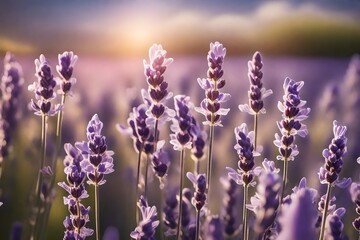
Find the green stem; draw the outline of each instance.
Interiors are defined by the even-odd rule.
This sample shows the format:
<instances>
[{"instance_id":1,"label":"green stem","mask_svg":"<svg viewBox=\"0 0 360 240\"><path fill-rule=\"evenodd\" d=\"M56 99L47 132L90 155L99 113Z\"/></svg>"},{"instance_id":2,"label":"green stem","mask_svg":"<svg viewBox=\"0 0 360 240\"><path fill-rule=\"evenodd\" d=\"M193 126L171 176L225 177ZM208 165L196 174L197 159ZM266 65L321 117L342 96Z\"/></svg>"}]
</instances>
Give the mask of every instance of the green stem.
<instances>
[{"instance_id":1,"label":"green stem","mask_svg":"<svg viewBox=\"0 0 360 240\"><path fill-rule=\"evenodd\" d=\"M146 161L145 174L144 187L144 191L145 199L147 199L147 191L148 173L149 163L149 159L150 157L148 153L147 156Z\"/></svg>"},{"instance_id":2,"label":"green stem","mask_svg":"<svg viewBox=\"0 0 360 240\"><path fill-rule=\"evenodd\" d=\"M196 238L194 239L199 240L200 230L200 211L196 211Z\"/></svg>"},{"instance_id":3,"label":"green stem","mask_svg":"<svg viewBox=\"0 0 360 240\"><path fill-rule=\"evenodd\" d=\"M162 193L163 186L162 179L158 179L160 180L160 188L159 186L160 194L160 207L159 211L160 215L159 213L160 219L160 232L161 240L165 239L164 238L164 229L163 212L163 191Z\"/></svg>"},{"instance_id":4,"label":"green stem","mask_svg":"<svg viewBox=\"0 0 360 240\"><path fill-rule=\"evenodd\" d=\"M248 185L245 185L244 187L243 204L243 235L244 236L243 238L244 240L248 240L248 236L247 223L247 210L246 206L248 191Z\"/></svg>"},{"instance_id":5,"label":"green stem","mask_svg":"<svg viewBox=\"0 0 360 240\"><path fill-rule=\"evenodd\" d=\"M36 187L36 209L37 207L35 222L35 226L33 230L32 237L32 239L37 239L38 234L40 234L41 230L41 225L40 227L41 219L41 209L42 207L41 190L43 182L43 176L41 172L41 171L45 165L46 153L46 140L47 120L47 115L43 114L42 113L41 119L42 117L41 130L41 159L40 168L38 174L37 182Z\"/></svg>"},{"instance_id":6,"label":"green stem","mask_svg":"<svg viewBox=\"0 0 360 240\"><path fill-rule=\"evenodd\" d=\"M200 160L198 159L196 159L196 166L195 170L196 174L200 174Z\"/></svg>"},{"instance_id":7,"label":"green stem","mask_svg":"<svg viewBox=\"0 0 360 240\"><path fill-rule=\"evenodd\" d=\"M178 220L177 231L177 235L176 239L179 240L180 240L180 232L181 224L182 206L182 201L183 183L183 179L184 165L184 161L185 151L186 150L182 149L180 155L180 180L179 197L179 203Z\"/></svg>"},{"instance_id":8,"label":"green stem","mask_svg":"<svg viewBox=\"0 0 360 240\"><path fill-rule=\"evenodd\" d=\"M209 145L208 154L207 173L207 188L208 200L208 204L209 206L210 194L210 183L211 177L212 159L213 148L214 134L214 125L211 125L210 128L210 137L209 141L210 141Z\"/></svg>"},{"instance_id":9,"label":"green stem","mask_svg":"<svg viewBox=\"0 0 360 240\"><path fill-rule=\"evenodd\" d=\"M258 124L258 115L257 112L254 116L254 148L256 152L257 146L257 140Z\"/></svg>"},{"instance_id":10,"label":"green stem","mask_svg":"<svg viewBox=\"0 0 360 240\"><path fill-rule=\"evenodd\" d=\"M141 157L143 148L143 144L142 144L138 154L137 174L136 183L136 191L135 195L136 201L135 200L136 217L136 226L138 226L139 222L139 208L137 207L137 203L139 198L138 193L139 195L139 183L140 179L141 163Z\"/></svg>"},{"instance_id":11,"label":"green stem","mask_svg":"<svg viewBox=\"0 0 360 240\"><path fill-rule=\"evenodd\" d=\"M320 235L319 240L323 240L324 238L325 226L327 214L328 209L330 200L331 188L331 184L328 184L327 189L325 204L322 217L322 221Z\"/></svg>"},{"instance_id":12,"label":"green stem","mask_svg":"<svg viewBox=\"0 0 360 240\"><path fill-rule=\"evenodd\" d=\"M100 240L100 236L99 219L99 187L97 183L95 183L95 215L95 220L96 230L95 232L96 236L96 240ZM99 178L98 177L98 173L96 169L95 171L95 179Z\"/></svg>"},{"instance_id":13,"label":"green stem","mask_svg":"<svg viewBox=\"0 0 360 240\"><path fill-rule=\"evenodd\" d=\"M284 158L283 180L281 195L280 202L280 207L281 205L284 197L286 185L287 183L288 167L288 159L286 158ZM285 156L287 151L285 149Z\"/></svg>"}]
</instances>

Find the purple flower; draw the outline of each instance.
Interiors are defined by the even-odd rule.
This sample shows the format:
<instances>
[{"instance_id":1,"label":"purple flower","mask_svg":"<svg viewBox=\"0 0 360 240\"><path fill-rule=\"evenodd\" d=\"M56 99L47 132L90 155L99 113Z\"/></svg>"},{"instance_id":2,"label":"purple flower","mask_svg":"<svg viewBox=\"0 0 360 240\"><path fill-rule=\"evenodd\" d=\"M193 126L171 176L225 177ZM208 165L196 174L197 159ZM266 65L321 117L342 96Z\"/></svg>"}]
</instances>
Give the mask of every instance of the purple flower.
<instances>
[{"instance_id":1,"label":"purple flower","mask_svg":"<svg viewBox=\"0 0 360 240\"><path fill-rule=\"evenodd\" d=\"M253 115L260 113L265 114L266 112L264 106L263 99L267 97L272 94L272 90L267 90L263 87L262 78L264 73L260 70L263 66L262 58L260 52L256 52L253 56L251 61L248 62L248 76L250 84L250 89L248 92L249 104L238 105L241 112L246 112Z\"/></svg>"},{"instance_id":2,"label":"purple flower","mask_svg":"<svg viewBox=\"0 0 360 240\"><path fill-rule=\"evenodd\" d=\"M159 224L159 220L156 220L157 216L157 211L155 206L149 207L147 202L143 196L141 196L138 203L138 206L141 212L142 218L142 219L139 224L135 229L135 230L131 232L130 236L132 239L141 240L155 240L155 232L156 228Z\"/></svg>"},{"instance_id":3,"label":"purple flower","mask_svg":"<svg viewBox=\"0 0 360 240\"><path fill-rule=\"evenodd\" d=\"M192 145L191 139L192 139L191 131L192 125L192 117L190 111L192 107L192 103L190 101L190 97L183 95L178 95L174 97L174 103L176 112L176 116L173 119L173 124L171 125L171 129L173 133L170 136L171 139L170 142L173 146L174 150L180 151L186 148L191 149Z\"/></svg>"},{"instance_id":4,"label":"purple flower","mask_svg":"<svg viewBox=\"0 0 360 240\"><path fill-rule=\"evenodd\" d=\"M87 184L100 185L105 183L104 175L114 172L113 165L114 167L112 156L115 152L107 150L106 137L100 134L103 127L103 123L99 119L96 113L92 118L88 124L87 129L87 134L88 142L76 143L76 147L80 150L83 155L84 159L81 163L81 166L87 174L89 180Z\"/></svg>"},{"instance_id":5,"label":"purple flower","mask_svg":"<svg viewBox=\"0 0 360 240\"><path fill-rule=\"evenodd\" d=\"M253 143L254 137L254 132L252 131L248 132L247 124L243 123L238 127L234 129L236 140L236 144L233 148L236 150L239 157L238 166L237 171L229 167L225 168L228 170L228 176L234 180L237 184L245 186L249 185L254 186L255 184L254 177L259 175L261 171L261 167L255 167L254 156L258 156L260 153L255 152Z\"/></svg>"},{"instance_id":6,"label":"purple flower","mask_svg":"<svg viewBox=\"0 0 360 240\"><path fill-rule=\"evenodd\" d=\"M35 76L39 79L32 84L28 86L28 90L34 92L36 100L31 99L31 106L34 111L36 115L54 115L61 110L61 105L56 105L53 109L51 105L51 101L56 97L55 91L54 90L56 86L56 82L52 74L50 66L46 60L44 55L40 55L40 58L35 60L36 72Z\"/></svg>"},{"instance_id":7,"label":"purple flower","mask_svg":"<svg viewBox=\"0 0 360 240\"><path fill-rule=\"evenodd\" d=\"M186 175L188 179L192 182L195 189L194 197L191 199L193 205L196 209L197 211L201 211L201 210L204 206L206 203L206 178L205 174L198 174L196 177L193 173L189 172Z\"/></svg>"},{"instance_id":8,"label":"purple flower","mask_svg":"<svg viewBox=\"0 0 360 240\"><path fill-rule=\"evenodd\" d=\"M174 112L170 109L164 105L164 102L172 97L172 92L167 92L168 83L164 79L163 75L166 70L167 66L173 62L173 58L166 58L166 52L161 45L153 44L149 51L149 58L150 60L148 64L145 59L143 62L144 66L144 72L148 85L148 90L142 90L142 95L145 102L149 105L149 110L146 112L149 117L148 121L150 125L154 125L155 120L159 120L159 124L163 123L170 120L174 116Z\"/></svg>"},{"instance_id":9,"label":"purple flower","mask_svg":"<svg viewBox=\"0 0 360 240\"><path fill-rule=\"evenodd\" d=\"M200 127L197 123L195 119L194 117L191 131L192 135L192 142L191 157L195 162L200 161L204 158L205 153L204 152L206 144L207 135Z\"/></svg>"},{"instance_id":10,"label":"purple flower","mask_svg":"<svg viewBox=\"0 0 360 240\"><path fill-rule=\"evenodd\" d=\"M316 239L315 233L316 211L315 206L313 203L313 197L311 192L306 188L302 188L293 195L291 204L287 205L283 205L282 212L283 214L280 216L279 221L280 222L282 231L280 233L277 239L280 240L286 240L293 239L291 240Z\"/></svg>"},{"instance_id":11,"label":"purple flower","mask_svg":"<svg viewBox=\"0 0 360 240\"><path fill-rule=\"evenodd\" d=\"M283 161L285 160L290 161L294 160L294 157L298 155L297 145L294 143L296 134L302 137L306 136L308 132L306 126L301 122L307 118L311 108L305 108L306 101L300 99L299 93L305 82L296 82L290 78L286 78L284 82L283 88L285 93L283 97L284 102L278 102L278 108L282 113L283 119L279 122L277 124L282 136L276 133L274 143L279 149L280 156L279 154L276 159Z\"/></svg>"},{"instance_id":12,"label":"purple flower","mask_svg":"<svg viewBox=\"0 0 360 240\"><path fill-rule=\"evenodd\" d=\"M129 115L127 122L128 124L128 128L120 124L116 126L119 132L132 136L134 145L134 148L136 152L144 151L146 154L153 153L154 149L154 140L153 125L148 125L147 120L149 118L146 113L148 109L145 104L141 104L137 107L133 108L133 111Z\"/></svg>"},{"instance_id":13,"label":"purple flower","mask_svg":"<svg viewBox=\"0 0 360 240\"><path fill-rule=\"evenodd\" d=\"M356 212L358 215L360 215L360 183L354 182L351 184L350 191L352 201L356 204ZM360 216L359 216L353 221L352 225L358 232L360 232ZM358 162L359 160L360 158L358 158Z\"/></svg>"},{"instance_id":14,"label":"purple flower","mask_svg":"<svg viewBox=\"0 0 360 240\"><path fill-rule=\"evenodd\" d=\"M162 178L167 174L170 163L168 153L161 148L159 148L152 156L152 164L153 170L156 176L161 179Z\"/></svg>"},{"instance_id":15,"label":"purple flower","mask_svg":"<svg viewBox=\"0 0 360 240\"><path fill-rule=\"evenodd\" d=\"M222 126L221 121L221 116L227 115L230 109L221 108L221 104L229 100L231 95L227 93L221 93L219 90L225 86L225 80L221 78L223 74L222 66L226 52L226 50L220 42L210 43L210 50L207 57L209 67L207 73L208 78L198 78L198 83L203 90L205 90L205 98L201 101L200 107L196 107L195 110L200 113L204 115L206 119L203 123L204 125L217 126Z\"/></svg>"},{"instance_id":16,"label":"purple flower","mask_svg":"<svg viewBox=\"0 0 360 240\"><path fill-rule=\"evenodd\" d=\"M329 215L328 216L326 222L325 235L325 239L330 240L340 240L344 239L343 236L342 232L343 232L344 225L341 220L346 211L345 208L339 208Z\"/></svg>"},{"instance_id":17,"label":"purple flower","mask_svg":"<svg viewBox=\"0 0 360 240\"><path fill-rule=\"evenodd\" d=\"M61 87L60 93L66 95L70 93L71 93L71 88L76 82L76 78L72 77L73 72L73 68L78 58L77 54L76 56L72 51L68 52L66 51L63 53L58 55L58 60L59 64L55 67L57 71L61 77L59 84Z\"/></svg>"},{"instance_id":18,"label":"purple flower","mask_svg":"<svg viewBox=\"0 0 360 240\"><path fill-rule=\"evenodd\" d=\"M264 234L267 229L271 226L274 221L277 214L277 210L279 205L279 194L281 187L281 181L280 176L270 168L262 172L259 177L259 183L257 187L257 191L255 196L250 199L251 204L247 205L247 208L255 213L256 217L254 228L255 232L260 236ZM266 161L265 165L268 166L270 161L265 160Z\"/></svg>"},{"instance_id":19,"label":"purple flower","mask_svg":"<svg viewBox=\"0 0 360 240\"><path fill-rule=\"evenodd\" d=\"M226 194L223 198L223 205L224 207L222 215L222 220L224 224L224 230L226 235L228 236L232 236L236 234L239 229L239 227L237 223L237 218L238 214L237 209L237 204L239 197L238 185L237 184L234 180L229 177L225 177L227 178L221 178L222 187L223 185Z\"/></svg>"},{"instance_id":20,"label":"purple flower","mask_svg":"<svg viewBox=\"0 0 360 240\"><path fill-rule=\"evenodd\" d=\"M165 202L165 207L163 208L164 222L165 226L168 228L166 232L165 233L166 236L169 236L176 235L177 224L178 212L178 208L177 191L179 191L175 188L173 188L167 191Z\"/></svg>"},{"instance_id":21,"label":"purple flower","mask_svg":"<svg viewBox=\"0 0 360 240\"><path fill-rule=\"evenodd\" d=\"M323 150L322 154L325 159L325 163L320 169L319 174L318 172L320 183L325 184L335 185L340 187L345 188L351 184L351 178L344 178L343 180L339 180L338 177L342 169L343 163L343 157L347 151L346 142L347 144L347 139L345 135L347 128L344 126L338 125L338 121L333 121L333 129L334 137L331 142L328 148Z\"/></svg>"},{"instance_id":22,"label":"purple flower","mask_svg":"<svg viewBox=\"0 0 360 240\"><path fill-rule=\"evenodd\" d=\"M217 216L211 215L213 216L209 216L207 220L208 221L206 234L206 238L203 239L210 240L222 240L224 239L223 232L223 225L221 220L219 216Z\"/></svg>"},{"instance_id":23,"label":"purple flower","mask_svg":"<svg viewBox=\"0 0 360 240\"><path fill-rule=\"evenodd\" d=\"M63 182L60 182L57 184L70 194L66 197L64 197L64 204L68 206L70 214L69 218L68 215L64 221L64 225L66 229L64 235L64 239L84 239L89 236L93 235L93 230L85 227L86 223L89 222L89 215L90 207L86 208L81 202L81 200L89 197L89 196L85 188L85 184L86 174L84 170L81 166L81 164L84 160L80 150L68 143L63 146L67 155L64 160L64 171L67 177L67 183Z\"/></svg>"},{"instance_id":24,"label":"purple flower","mask_svg":"<svg viewBox=\"0 0 360 240\"><path fill-rule=\"evenodd\" d=\"M0 88L0 95L1 99L0 106L0 168L1 170L2 161L8 154L9 148L11 145L13 131L16 129L18 114L19 98L22 88L23 83L22 70L21 65L17 62L12 54L8 52L5 56L4 61L4 73L1 79Z\"/></svg>"}]
</instances>

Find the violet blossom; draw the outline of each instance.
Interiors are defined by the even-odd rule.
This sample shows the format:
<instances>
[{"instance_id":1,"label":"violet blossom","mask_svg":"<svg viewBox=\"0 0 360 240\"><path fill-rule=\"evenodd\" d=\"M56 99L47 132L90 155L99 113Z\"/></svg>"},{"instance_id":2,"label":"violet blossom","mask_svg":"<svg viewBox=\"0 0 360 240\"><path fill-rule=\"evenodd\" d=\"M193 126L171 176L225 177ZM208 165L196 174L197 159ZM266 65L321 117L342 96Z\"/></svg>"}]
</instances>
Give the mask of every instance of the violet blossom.
<instances>
[{"instance_id":1,"label":"violet blossom","mask_svg":"<svg viewBox=\"0 0 360 240\"><path fill-rule=\"evenodd\" d=\"M60 85L60 93L64 95L72 94L71 93L71 89L76 83L76 78L72 77L73 71L74 66L78 58L77 54L76 56L72 51L68 52L66 51L63 53L58 55L58 60L59 64L56 67L56 69L61 78L58 84Z\"/></svg>"}]
</instances>

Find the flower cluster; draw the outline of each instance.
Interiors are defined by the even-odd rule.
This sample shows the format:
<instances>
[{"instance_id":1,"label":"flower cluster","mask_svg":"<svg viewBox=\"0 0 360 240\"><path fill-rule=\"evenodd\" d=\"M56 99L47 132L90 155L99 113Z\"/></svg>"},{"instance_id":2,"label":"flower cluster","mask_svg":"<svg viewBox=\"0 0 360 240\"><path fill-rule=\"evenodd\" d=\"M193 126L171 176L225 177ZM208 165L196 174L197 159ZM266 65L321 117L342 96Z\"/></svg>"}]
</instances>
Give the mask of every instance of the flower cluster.
<instances>
[{"instance_id":1,"label":"flower cluster","mask_svg":"<svg viewBox=\"0 0 360 240\"><path fill-rule=\"evenodd\" d=\"M192 145L191 138L192 140L191 128L192 130L192 116L190 112L192 105L190 101L190 97L183 95L178 95L174 97L174 103L175 107L176 115L173 119L173 124L171 125L171 129L174 133L170 135L171 139L170 142L173 146L174 150L180 151L186 148L191 149Z\"/></svg>"},{"instance_id":2,"label":"flower cluster","mask_svg":"<svg viewBox=\"0 0 360 240\"><path fill-rule=\"evenodd\" d=\"M352 201L356 204L356 212L358 215L360 215L360 183L354 182L351 184L350 191ZM360 232L360 216L359 216L353 221L352 225L358 232ZM359 158L358 159L359 161Z\"/></svg>"},{"instance_id":3,"label":"flower cluster","mask_svg":"<svg viewBox=\"0 0 360 240\"><path fill-rule=\"evenodd\" d=\"M173 58L166 58L166 52L161 45L153 44L149 51L149 63L147 63L145 59L143 62L144 66L144 72L148 85L148 90L142 90L142 94L144 101L149 105L149 109L146 114L150 117L148 121L152 123L158 119L160 124L167 121L171 120L174 114L173 111L163 104L164 102L172 97L172 92L167 92L168 83L164 79L163 75L166 70L167 66L173 62Z\"/></svg>"},{"instance_id":4,"label":"flower cluster","mask_svg":"<svg viewBox=\"0 0 360 240\"><path fill-rule=\"evenodd\" d=\"M220 217L216 215L212 215L214 216L209 216L207 220L208 224L207 225L206 238L203 239L212 240L222 240L224 239L223 232L223 225Z\"/></svg>"},{"instance_id":5,"label":"flower cluster","mask_svg":"<svg viewBox=\"0 0 360 240\"><path fill-rule=\"evenodd\" d=\"M56 96L56 95L54 90L56 86L56 82L52 74L50 66L46 59L44 55L40 55L39 59L35 59L36 72L35 76L39 79L32 84L28 86L28 90L34 92L36 100L31 99L31 106L34 111L36 115L55 115L61 109L61 105L56 105L54 109L51 106L51 102Z\"/></svg>"},{"instance_id":6,"label":"flower cluster","mask_svg":"<svg viewBox=\"0 0 360 240\"><path fill-rule=\"evenodd\" d=\"M267 97L272 94L272 90L266 90L263 86L262 80L263 74L261 70L263 66L262 58L260 52L255 52L252 58L252 60L248 62L248 76L250 84L250 89L248 92L249 104L238 105L241 112L247 112L252 115L260 113L265 114L266 112L264 106L263 99Z\"/></svg>"},{"instance_id":7,"label":"flower cluster","mask_svg":"<svg viewBox=\"0 0 360 240\"><path fill-rule=\"evenodd\" d=\"M237 171L229 167L225 168L228 170L228 176L234 180L237 184L245 186L251 185L255 186L254 177L259 175L261 171L261 167L255 167L254 156L258 156L260 153L255 152L253 143L254 135L253 131L248 132L247 124L243 123L238 127L234 129L236 140L236 144L233 148L237 151L238 157L239 155L238 167Z\"/></svg>"},{"instance_id":8,"label":"flower cluster","mask_svg":"<svg viewBox=\"0 0 360 240\"><path fill-rule=\"evenodd\" d=\"M189 172L187 174L188 179L192 182L195 189L194 196L192 199L192 203L194 207L195 207L197 211L201 211L201 210L204 206L206 203L206 179L205 174L198 174L196 177L193 173Z\"/></svg>"},{"instance_id":9,"label":"flower cluster","mask_svg":"<svg viewBox=\"0 0 360 240\"><path fill-rule=\"evenodd\" d=\"M301 122L307 118L311 108L305 108L306 101L300 99L299 93L305 82L296 82L290 78L286 78L284 82L283 88L285 93L283 97L284 102L278 102L278 108L282 113L283 119L279 122L277 124L282 136L276 133L274 143L279 149L280 154L276 159L284 161L284 160L289 161L294 160L294 157L298 155L297 145L294 144L295 136L298 135L302 137L306 136L308 132L306 126Z\"/></svg>"},{"instance_id":10,"label":"flower cluster","mask_svg":"<svg viewBox=\"0 0 360 240\"><path fill-rule=\"evenodd\" d=\"M169 157L167 152L160 148L152 155L152 164L153 170L156 176L161 179L162 178L167 174L170 163Z\"/></svg>"},{"instance_id":11,"label":"flower cluster","mask_svg":"<svg viewBox=\"0 0 360 240\"><path fill-rule=\"evenodd\" d=\"M347 151L346 143L348 138L345 135L347 128L344 126L339 125L337 121L333 121L333 129L334 137L331 142L328 148L323 150L322 154L325 159L325 163L320 169L318 174L319 178L321 184L325 184L336 185L342 188L345 188L351 184L351 179L349 178L341 180L338 179L338 175L339 175L342 169L343 163L343 157Z\"/></svg>"},{"instance_id":12,"label":"flower cluster","mask_svg":"<svg viewBox=\"0 0 360 240\"><path fill-rule=\"evenodd\" d=\"M58 60L59 64L55 67L58 73L61 77L61 82L59 83L61 90L60 89L61 94L66 95L70 93L71 89L72 86L76 84L76 78L72 77L73 72L73 68L78 58L77 54L76 56L72 51L68 52L66 51L63 53L58 55Z\"/></svg>"},{"instance_id":13,"label":"flower cluster","mask_svg":"<svg viewBox=\"0 0 360 240\"><path fill-rule=\"evenodd\" d=\"M168 236L174 235L176 234L177 222L177 217L178 211L177 213L178 205L177 195L176 194L177 190L176 188L172 188L170 189L169 189L166 195L165 204L164 208L161 210L163 210L164 218L164 223L167 228L168 228L164 235Z\"/></svg>"},{"instance_id":14,"label":"flower cluster","mask_svg":"<svg viewBox=\"0 0 360 240\"><path fill-rule=\"evenodd\" d=\"M197 78L198 83L203 90L205 90L205 98L201 101L200 107L196 107L195 110L200 113L204 115L206 119L202 124L213 126L222 126L221 121L221 116L226 115L230 109L221 108L221 104L229 100L230 98L230 94L220 92L220 89L225 86L225 80L221 78L223 75L223 71L222 66L226 52L226 50L220 42L210 43L210 50L207 55L208 65L207 78Z\"/></svg>"},{"instance_id":15,"label":"flower cluster","mask_svg":"<svg viewBox=\"0 0 360 240\"><path fill-rule=\"evenodd\" d=\"M339 208L337 209L327 217L325 232L325 239L332 240L338 240L345 239L342 237L344 237L342 233L343 231L344 225L341 220L346 211L345 208Z\"/></svg>"},{"instance_id":16,"label":"flower cluster","mask_svg":"<svg viewBox=\"0 0 360 240\"><path fill-rule=\"evenodd\" d=\"M138 206L141 212L142 218L141 222L139 224L135 229L135 230L131 232L130 236L132 239L141 240L155 240L155 232L156 228L159 224L159 221L155 219L157 219L157 213L156 208L155 206L149 207L147 202L143 196L141 196L138 203Z\"/></svg>"},{"instance_id":17,"label":"flower cluster","mask_svg":"<svg viewBox=\"0 0 360 240\"><path fill-rule=\"evenodd\" d=\"M67 179L67 183L63 182L57 184L69 193L68 197L64 197L64 204L68 206L68 209L70 213L70 217L66 217L64 221L64 225L66 229L64 236L64 239L68 240L75 239L84 239L89 236L93 235L93 230L85 227L86 223L89 222L89 215L90 207L86 208L81 202L81 200L89 197L89 196L85 188L85 184L86 174L84 170L81 166L84 159L79 149L75 148L70 144L68 143L63 146L67 155L64 160L64 171L66 175Z\"/></svg>"},{"instance_id":18,"label":"flower cluster","mask_svg":"<svg viewBox=\"0 0 360 240\"><path fill-rule=\"evenodd\" d=\"M191 131L192 135L192 141L191 158L197 163L203 159L205 154L204 151L206 144L206 140L207 136L205 132L201 130L200 126L197 123L195 119L194 117Z\"/></svg>"},{"instance_id":19,"label":"flower cluster","mask_svg":"<svg viewBox=\"0 0 360 240\"><path fill-rule=\"evenodd\" d=\"M141 104L137 107L134 107L132 112L129 115L127 122L129 127L127 127L117 124L117 129L121 132L132 136L134 144L134 148L136 152L140 152L144 151L147 154L153 153L154 149L154 141L153 126L149 126L147 123L148 116L145 114L148 109L145 104Z\"/></svg>"},{"instance_id":20,"label":"flower cluster","mask_svg":"<svg viewBox=\"0 0 360 240\"><path fill-rule=\"evenodd\" d=\"M222 216L222 220L224 223L224 229L225 233L227 236L231 236L235 235L238 229L237 222L236 223L237 209L237 204L239 196L238 186L236 182L232 179L228 177L226 178L221 178L221 182L223 186L226 193L224 197L223 198L223 202L224 208Z\"/></svg>"},{"instance_id":21,"label":"flower cluster","mask_svg":"<svg viewBox=\"0 0 360 240\"><path fill-rule=\"evenodd\" d=\"M17 62L12 54L8 52L4 59L4 73L1 79L0 88L0 95L1 99L0 106L0 167L1 165L2 159L8 155L8 151L11 143L11 138L12 132L16 127L18 112L19 97L21 90L23 82L22 69L19 63Z\"/></svg>"},{"instance_id":22,"label":"flower cluster","mask_svg":"<svg viewBox=\"0 0 360 240\"><path fill-rule=\"evenodd\" d=\"M279 169L272 169L267 167L272 165L265 158L264 163L265 168L262 172L259 177L259 183L257 187L257 191L255 196L250 199L251 203L247 207L255 213L256 217L254 228L255 232L260 236L269 228L274 221L277 214L277 210L279 205L279 195L281 187L281 182L280 177L277 173Z\"/></svg>"},{"instance_id":23,"label":"flower cluster","mask_svg":"<svg viewBox=\"0 0 360 240\"><path fill-rule=\"evenodd\" d=\"M87 174L89 180L88 183L95 185L100 185L105 184L104 175L114 172L113 165L114 167L112 155L115 154L111 151L107 151L106 137L100 134L103 127L103 123L99 119L98 115L96 113L92 118L88 124L87 129L87 142L77 143L76 145L81 151L85 158L82 162L81 165L84 170Z\"/></svg>"}]
</instances>

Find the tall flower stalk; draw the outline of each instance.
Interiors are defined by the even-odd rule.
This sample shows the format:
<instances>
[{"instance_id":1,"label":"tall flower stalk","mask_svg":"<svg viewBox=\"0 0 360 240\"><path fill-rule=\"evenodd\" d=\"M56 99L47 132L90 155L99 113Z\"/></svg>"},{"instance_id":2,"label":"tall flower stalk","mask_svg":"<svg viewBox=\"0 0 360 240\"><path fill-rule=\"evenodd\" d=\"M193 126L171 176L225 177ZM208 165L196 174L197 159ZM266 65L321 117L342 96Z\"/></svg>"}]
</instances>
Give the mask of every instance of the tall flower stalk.
<instances>
[{"instance_id":1,"label":"tall flower stalk","mask_svg":"<svg viewBox=\"0 0 360 240\"><path fill-rule=\"evenodd\" d=\"M99 215L99 186L103 185L106 181L104 178L106 174L110 174L114 171L113 167L114 167L112 155L115 153L107 149L106 138L101 133L103 126L103 124L96 113L89 122L87 126L87 140L89 141L76 143L76 147L80 150L83 155L84 160L81 163L81 167L83 168L87 175L88 180L87 183L94 186L95 190L95 210L96 240L100 240Z\"/></svg>"},{"instance_id":2,"label":"tall flower stalk","mask_svg":"<svg viewBox=\"0 0 360 240\"><path fill-rule=\"evenodd\" d=\"M146 155L150 154L154 152L154 137L153 126L148 124L147 121L148 117L146 113L148 110L147 104L141 104L137 107L134 107L127 120L128 127L118 124L116 126L119 132L132 136L134 148L138 155L137 162L137 169L135 193L136 199L138 199L140 184L141 169L141 165L142 155ZM139 225L139 209L136 204L136 224Z\"/></svg>"},{"instance_id":3,"label":"tall flower stalk","mask_svg":"<svg viewBox=\"0 0 360 240\"><path fill-rule=\"evenodd\" d=\"M48 116L51 116L57 114L57 112L61 110L62 105L56 105L53 109L51 101L56 97L55 91L56 83L52 74L50 66L46 60L44 55L40 55L40 58L35 60L36 72L37 81L32 84L28 86L28 90L34 92L35 96L35 100L31 99L31 106L34 111L35 115L41 116L41 155L40 170L38 174L36 186L36 204L37 212L35 222L35 226L41 229L33 229L32 234L32 240L38 234L42 234L41 232L45 230L40 226L42 209L45 201L44 195L41 190L47 189L43 180L43 173L45 168L46 150L46 142L47 122Z\"/></svg>"},{"instance_id":4,"label":"tall flower stalk","mask_svg":"<svg viewBox=\"0 0 360 240\"><path fill-rule=\"evenodd\" d=\"M180 151L180 171L179 194L179 205L178 218L177 239L180 239L180 232L182 208L183 183L184 168L185 161L185 149L191 149L192 146L191 137L192 117L190 113L190 108L193 107L189 97L184 95L178 95L174 97L174 103L175 107L176 115L173 120L173 124L171 125L171 129L173 133L170 136L171 139L170 142L173 146L173 150Z\"/></svg>"},{"instance_id":5,"label":"tall flower stalk","mask_svg":"<svg viewBox=\"0 0 360 240\"><path fill-rule=\"evenodd\" d=\"M324 238L326 220L328 212L329 205L331 197L331 190L333 186L337 186L343 188L348 187L351 183L351 178L340 180L338 178L343 166L343 158L347 152L347 146L346 148L347 138L345 135L348 127L339 125L337 121L333 121L333 131L334 137L331 142L328 148L324 149L322 154L325 160L324 165L320 169L318 174L319 178L321 184L327 184L327 189L324 210L323 212L319 240L323 240Z\"/></svg>"},{"instance_id":6,"label":"tall flower stalk","mask_svg":"<svg viewBox=\"0 0 360 240\"><path fill-rule=\"evenodd\" d=\"M199 174L195 176L193 173L189 172L187 174L188 179L192 182L192 183L195 189L194 195L191 201L193 205L196 209L196 235L195 240L199 240L200 232L200 219L201 211L206 203L206 178L205 174Z\"/></svg>"},{"instance_id":7,"label":"tall flower stalk","mask_svg":"<svg viewBox=\"0 0 360 240\"><path fill-rule=\"evenodd\" d=\"M81 163L84 159L79 149L75 148L70 144L68 143L63 146L67 154L64 160L64 170L67 179L67 183L63 182L60 182L57 184L70 194L66 197L64 197L64 204L68 206L68 209L70 213L70 217L67 216L63 223L66 229L64 236L64 240L79 239L84 239L89 236L93 235L93 230L85 227L86 223L90 221L89 218L90 207L86 207L81 203L82 199L88 198L89 196L85 188L85 183L86 175L85 171L81 168Z\"/></svg>"},{"instance_id":8,"label":"tall flower stalk","mask_svg":"<svg viewBox=\"0 0 360 240\"><path fill-rule=\"evenodd\" d=\"M237 171L229 167L225 168L228 170L228 176L234 180L238 185L242 185L244 189L243 206L243 239L246 240L248 239L247 212L247 208L246 208L248 196L248 190L249 186L255 186L255 176L259 175L261 171L261 167L255 167L254 156L260 155L254 149L254 132L252 131L248 132L247 125L244 123L237 127L234 131L236 139L236 144L233 148L236 150L239 157L238 166Z\"/></svg>"},{"instance_id":9,"label":"tall flower stalk","mask_svg":"<svg viewBox=\"0 0 360 240\"><path fill-rule=\"evenodd\" d=\"M207 175L207 183L208 195L210 192L210 182L211 178L212 158L213 150L214 134L214 130L215 126L222 126L221 121L221 116L227 115L230 109L221 108L221 104L229 100L230 94L220 92L220 89L225 86L225 81L222 77L224 72L222 66L226 54L226 50L221 43L217 42L213 43L210 43L210 49L207 56L208 65L207 78L197 78L198 83L203 90L205 90L205 98L201 101L200 107L196 107L195 110L200 113L204 115L207 120L202 123L205 125L209 125L210 129L207 168L206 177Z\"/></svg>"},{"instance_id":10,"label":"tall flower stalk","mask_svg":"<svg viewBox=\"0 0 360 240\"><path fill-rule=\"evenodd\" d=\"M254 116L254 146L256 150L257 148L258 124L258 114L265 114L266 112L264 105L263 99L267 97L273 93L272 90L266 90L263 86L262 80L263 74L262 70L263 65L262 58L260 52L255 52L253 56L251 61L248 61L248 77L250 84L250 88L248 92L249 104L238 105L241 112L246 112Z\"/></svg>"},{"instance_id":11,"label":"tall flower stalk","mask_svg":"<svg viewBox=\"0 0 360 240\"><path fill-rule=\"evenodd\" d=\"M4 61L4 71L3 75L1 79L0 88L0 100L1 98L0 107L0 180L2 174L4 157L5 159L9 153L9 149L11 145L13 132L16 127L18 115L19 98L24 80L23 79L22 69L21 65L17 62L12 54L8 52L5 56Z\"/></svg>"},{"instance_id":12,"label":"tall flower stalk","mask_svg":"<svg viewBox=\"0 0 360 240\"><path fill-rule=\"evenodd\" d=\"M282 120L276 123L280 131L281 136L276 132L275 137L274 143L279 149L279 154L276 159L284 162L283 169L283 181L280 202L281 203L284 197L284 195L288 177L288 162L294 160L295 156L297 156L299 152L295 143L295 138L297 134L301 137L305 137L308 133L306 125L301 122L307 118L311 108L305 108L306 101L300 99L299 93L305 82L296 82L290 78L286 78L284 82L283 87L284 91L283 102L278 101L278 108L282 113Z\"/></svg>"}]
</instances>

